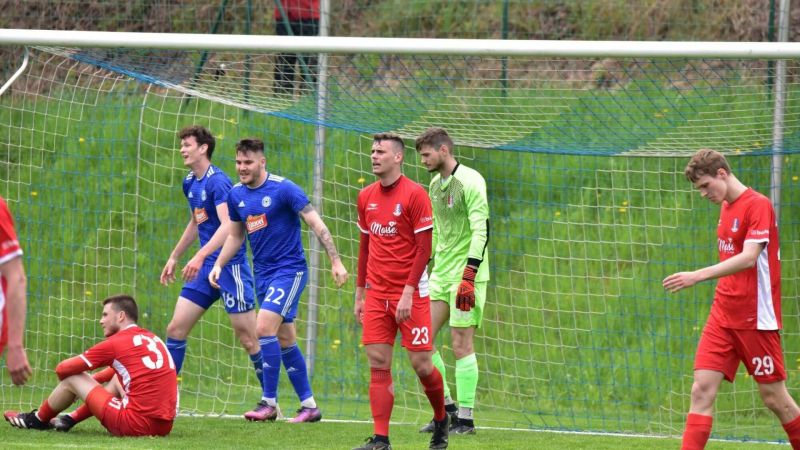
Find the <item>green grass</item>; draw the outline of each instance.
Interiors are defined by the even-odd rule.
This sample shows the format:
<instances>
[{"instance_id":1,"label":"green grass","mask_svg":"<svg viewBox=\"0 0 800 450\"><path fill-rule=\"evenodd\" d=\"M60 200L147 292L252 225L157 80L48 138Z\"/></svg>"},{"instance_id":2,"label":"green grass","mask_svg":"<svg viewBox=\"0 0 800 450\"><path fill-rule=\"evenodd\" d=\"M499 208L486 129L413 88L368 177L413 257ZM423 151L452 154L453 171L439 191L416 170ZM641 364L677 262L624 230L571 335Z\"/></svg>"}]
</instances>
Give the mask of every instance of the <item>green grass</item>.
<instances>
[{"instance_id":1,"label":"green grass","mask_svg":"<svg viewBox=\"0 0 800 450\"><path fill-rule=\"evenodd\" d=\"M95 419L90 419L65 434L53 431L17 430L0 423L4 445L8 448L33 448L132 449L239 448L262 445L278 448L331 449L346 449L358 446L371 432L371 425L363 423L323 422L298 426L286 423L250 423L240 419L179 417L170 435L165 438L111 438ZM679 440L667 438L578 434L530 431L481 429L473 436L451 436L450 447L461 449L484 449L559 448L600 450L653 449L673 449L679 445ZM391 426L392 447L397 450L425 448L430 435L417 433L418 425L405 424ZM711 441L706 449L731 450L761 448L770 448L767 444L722 442Z\"/></svg>"}]
</instances>

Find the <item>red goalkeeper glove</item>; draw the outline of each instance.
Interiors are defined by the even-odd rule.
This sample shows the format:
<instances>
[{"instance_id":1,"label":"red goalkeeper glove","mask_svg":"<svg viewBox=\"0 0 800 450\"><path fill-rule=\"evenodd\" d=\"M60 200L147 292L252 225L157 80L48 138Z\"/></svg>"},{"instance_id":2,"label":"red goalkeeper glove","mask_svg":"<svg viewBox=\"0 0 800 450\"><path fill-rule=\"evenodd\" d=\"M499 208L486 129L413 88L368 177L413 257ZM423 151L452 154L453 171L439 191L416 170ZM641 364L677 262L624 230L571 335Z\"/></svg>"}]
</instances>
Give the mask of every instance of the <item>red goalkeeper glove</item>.
<instances>
[{"instance_id":1,"label":"red goalkeeper glove","mask_svg":"<svg viewBox=\"0 0 800 450\"><path fill-rule=\"evenodd\" d=\"M456 308L462 311L469 312L475 305L474 282L477 271L477 268L467 265L464 270L462 277L462 280L458 288L456 299Z\"/></svg>"}]
</instances>

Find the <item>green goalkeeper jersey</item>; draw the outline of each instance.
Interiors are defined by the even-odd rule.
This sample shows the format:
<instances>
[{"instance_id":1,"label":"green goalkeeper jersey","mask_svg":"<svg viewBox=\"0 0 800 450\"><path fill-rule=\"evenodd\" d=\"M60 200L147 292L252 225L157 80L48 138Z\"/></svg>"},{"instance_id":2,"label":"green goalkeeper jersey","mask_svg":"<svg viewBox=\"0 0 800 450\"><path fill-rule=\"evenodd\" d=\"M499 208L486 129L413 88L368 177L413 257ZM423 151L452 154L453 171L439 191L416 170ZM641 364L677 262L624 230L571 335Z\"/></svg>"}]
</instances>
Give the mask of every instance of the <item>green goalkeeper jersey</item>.
<instances>
[{"instance_id":1,"label":"green goalkeeper jersey","mask_svg":"<svg viewBox=\"0 0 800 450\"><path fill-rule=\"evenodd\" d=\"M477 171L458 163L452 174L446 179L442 179L441 174L436 174L430 184L430 195L434 214L433 229L433 267L431 275L431 282L456 282L460 281L468 259L482 260L475 281L486 281L490 279L488 255L489 211L487 199L485 179Z\"/></svg>"}]
</instances>

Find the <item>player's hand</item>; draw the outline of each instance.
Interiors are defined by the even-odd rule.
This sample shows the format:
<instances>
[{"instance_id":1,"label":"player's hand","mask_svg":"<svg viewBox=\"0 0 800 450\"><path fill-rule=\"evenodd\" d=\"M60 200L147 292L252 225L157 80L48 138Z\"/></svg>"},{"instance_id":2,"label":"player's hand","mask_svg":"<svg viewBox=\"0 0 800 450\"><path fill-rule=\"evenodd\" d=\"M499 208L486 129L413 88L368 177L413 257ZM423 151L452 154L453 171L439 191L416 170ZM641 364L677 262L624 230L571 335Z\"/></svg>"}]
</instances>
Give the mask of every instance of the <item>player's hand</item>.
<instances>
[{"instance_id":1,"label":"player's hand","mask_svg":"<svg viewBox=\"0 0 800 450\"><path fill-rule=\"evenodd\" d=\"M161 284L167 285L175 280L175 268L177 264L177 259L170 257L164 267L161 274L160 279Z\"/></svg>"},{"instance_id":2,"label":"player's hand","mask_svg":"<svg viewBox=\"0 0 800 450\"><path fill-rule=\"evenodd\" d=\"M678 272L667 277L663 280L662 285L668 292L673 293L688 287L694 286L699 281L694 272Z\"/></svg>"},{"instance_id":3,"label":"player's hand","mask_svg":"<svg viewBox=\"0 0 800 450\"><path fill-rule=\"evenodd\" d=\"M354 315L356 319L357 323L364 325L363 324L363 318L364 300L362 299L356 299L354 303Z\"/></svg>"},{"instance_id":4,"label":"player's hand","mask_svg":"<svg viewBox=\"0 0 800 450\"><path fill-rule=\"evenodd\" d=\"M32 373L25 350L22 346L14 346L12 347L8 347L6 360L7 362L7 367L12 380L13 384L18 385L24 385L27 380Z\"/></svg>"},{"instance_id":5,"label":"player's hand","mask_svg":"<svg viewBox=\"0 0 800 450\"><path fill-rule=\"evenodd\" d=\"M401 295L396 310L395 318L397 323L399 324L407 320L411 317L412 303L412 295L405 292Z\"/></svg>"},{"instance_id":6,"label":"player's hand","mask_svg":"<svg viewBox=\"0 0 800 450\"><path fill-rule=\"evenodd\" d=\"M183 281L188 282L194 279L197 275L202 267L205 257L198 252L196 255L191 258L182 271L182 277Z\"/></svg>"},{"instance_id":7,"label":"player's hand","mask_svg":"<svg viewBox=\"0 0 800 450\"><path fill-rule=\"evenodd\" d=\"M475 292L474 282L477 272L477 268L467 265L464 270L462 277L462 280L458 288L456 299L456 308L462 311L469 312L475 305Z\"/></svg>"},{"instance_id":8,"label":"player's hand","mask_svg":"<svg viewBox=\"0 0 800 450\"><path fill-rule=\"evenodd\" d=\"M348 277L348 273L341 260L337 258L334 262L332 266L332 275L337 287L341 287L347 281Z\"/></svg>"},{"instance_id":9,"label":"player's hand","mask_svg":"<svg viewBox=\"0 0 800 450\"><path fill-rule=\"evenodd\" d=\"M208 278L210 285L218 290L220 287L218 283L219 278L221 273L221 267L215 264L209 273Z\"/></svg>"}]
</instances>

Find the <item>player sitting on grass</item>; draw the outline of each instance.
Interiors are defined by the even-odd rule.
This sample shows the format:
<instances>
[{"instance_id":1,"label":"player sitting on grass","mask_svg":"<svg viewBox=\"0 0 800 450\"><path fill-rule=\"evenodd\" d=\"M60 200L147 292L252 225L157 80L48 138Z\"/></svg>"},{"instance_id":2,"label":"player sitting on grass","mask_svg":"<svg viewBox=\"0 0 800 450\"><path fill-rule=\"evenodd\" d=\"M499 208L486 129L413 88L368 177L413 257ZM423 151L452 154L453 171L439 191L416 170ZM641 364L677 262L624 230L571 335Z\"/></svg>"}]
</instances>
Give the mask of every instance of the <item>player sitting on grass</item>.
<instances>
[{"instance_id":1,"label":"player sitting on grass","mask_svg":"<svg viewBox=\"0 0 800 450\"><path fill-rule=\"evenodd\" d=\"M60 382L37 410L27 412L6 411L3 416L13 427L44 430L50 428L50 421L80 397L90 411L110 433L116 436L165 436L171 432L176 411L177 385L174 364L163 342L151 332L136 325L138 317L138 308L133 297L126 295L115 295L104 300L102 316L100 322L106 339L79 355L61 362L55 369ZM100 372L93 378L86 371L110 365L116 376L107 371ZM110 380L104 387L98 380Z\"/></svg>"}]
</instances>

